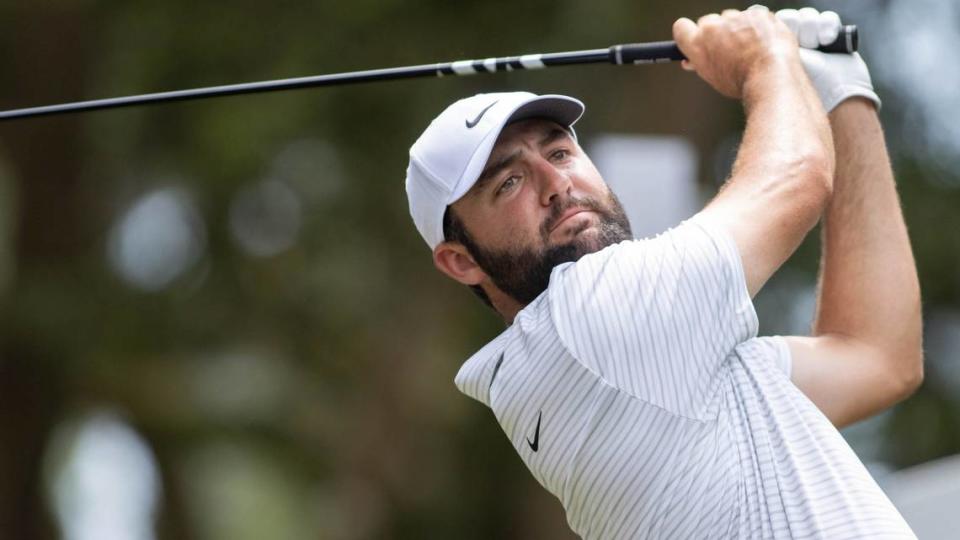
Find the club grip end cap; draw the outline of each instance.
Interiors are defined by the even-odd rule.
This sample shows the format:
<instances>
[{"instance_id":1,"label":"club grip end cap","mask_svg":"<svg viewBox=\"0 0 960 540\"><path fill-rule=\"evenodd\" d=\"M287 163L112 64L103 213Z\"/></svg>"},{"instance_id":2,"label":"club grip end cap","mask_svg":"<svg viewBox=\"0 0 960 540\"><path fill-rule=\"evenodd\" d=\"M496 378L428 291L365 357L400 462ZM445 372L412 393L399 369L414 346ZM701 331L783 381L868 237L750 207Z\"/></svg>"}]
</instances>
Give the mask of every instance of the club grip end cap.
<instances>
[{"instance_id":1,"label":"club grip end cap","mask_svg":"<svg viewBox=\"0 0 960 540\"><path fill-rule=\"evenodd\" d=\"M844 25L841 29L836 40L832 43L818 47L818 50L822 52L835 53L845 53L850 54L857 51L859 46L859 39L858 30L855 25Z\"/></svg>"}]
</instances>

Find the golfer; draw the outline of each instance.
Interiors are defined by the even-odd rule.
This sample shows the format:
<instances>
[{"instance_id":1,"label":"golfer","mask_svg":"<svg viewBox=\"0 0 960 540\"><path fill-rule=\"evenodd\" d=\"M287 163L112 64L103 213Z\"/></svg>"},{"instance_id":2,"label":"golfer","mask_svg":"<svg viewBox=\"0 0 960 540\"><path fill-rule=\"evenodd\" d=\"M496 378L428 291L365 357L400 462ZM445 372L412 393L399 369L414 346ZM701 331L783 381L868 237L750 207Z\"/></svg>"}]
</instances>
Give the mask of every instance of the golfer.
<instances>
[{"instance_id":1,"label":"golfer","mask_svg":"<svg viewBox=\"0 0 960 540\"><path fill-rule=\"evenodd\" d=\"M812 49L837 37L839 16L810 9L772 13L760 7L675 21L673 34L691 69L719 93L743 101L746 126L733 171L718 195L695 216L654 238L634 240L622 207L579 145L573 127L585 108L576 98L518 92L478 95L456 102L436 117L411 148L406 184L411 214L440 272L470 287L508 323L507 329L465 362L455 379L459 389L489 407L533 477L562 502L570 528L586 539L667 538L914 538L913 533L836 429L869 416L908 396L922 380L921 324L918 280L877 113L879 102L859 55L823 54ZM822 218L823 246L816 318L811 337L758 337L758 321L751 299Z\"/></svg>"}]
</instances>

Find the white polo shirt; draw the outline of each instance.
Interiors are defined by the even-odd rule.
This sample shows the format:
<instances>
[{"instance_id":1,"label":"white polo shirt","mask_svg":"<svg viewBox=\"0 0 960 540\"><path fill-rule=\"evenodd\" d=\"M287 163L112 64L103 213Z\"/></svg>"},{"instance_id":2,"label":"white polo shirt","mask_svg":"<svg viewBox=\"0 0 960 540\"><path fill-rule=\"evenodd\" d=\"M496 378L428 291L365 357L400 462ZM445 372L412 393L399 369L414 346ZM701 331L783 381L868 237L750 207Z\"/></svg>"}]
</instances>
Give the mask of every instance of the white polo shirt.
<instances>
[{"instance_id":1,"label":"white polo shirt","mask_svg":"<svg viewBox=\"0 0 960 540\"><path fill-rule=\"evenodd\" d=\"M758 320L748 293L737 247L728 235L699 215L654 239L623 242L554 269L548 289L516 316L514 324L465 362L455 379L459 390L488 406L535 479L562 501L570 527L585 539L684 538L915 538L909 527L832 424L789 380L790 358L786 343L779 337L757 338Z\"/></svg>"}]
</instances>

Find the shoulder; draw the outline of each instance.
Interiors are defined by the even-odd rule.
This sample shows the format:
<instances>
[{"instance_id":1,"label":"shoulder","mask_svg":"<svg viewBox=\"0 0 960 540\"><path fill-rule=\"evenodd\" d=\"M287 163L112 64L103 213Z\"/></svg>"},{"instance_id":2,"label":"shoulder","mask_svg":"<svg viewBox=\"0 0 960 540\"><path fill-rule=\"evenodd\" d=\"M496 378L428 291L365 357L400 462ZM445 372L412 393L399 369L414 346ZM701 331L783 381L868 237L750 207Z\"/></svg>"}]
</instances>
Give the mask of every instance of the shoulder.
<instances>
[{"instance_id":1,"label":"shoulder","mask_svg":"<svg viewBox=\"0 0 960 540\"><path fill-rule=\"evenodd\" d=\"M462 393L490 407L489 390L504 352L513 332L513 327L510 327L488 343L464 362L454 379L455 384Z\"/></svg>"},{"instance_id":2,"label":"shoulder","mask_svg":"<svg viewBox=\"0 0 960 540\"><path fill-rule=\"evenodd\" d=\"M556 332L550 317L547 295L542 294L518 313L512 324L463 363L454 380L457 387L463 393L487 406L491 406L490 390L504 363L505 355L515 360L518 356L517 347L525 348L524 344L530 342L542 343L556 341Z\"/></svg>"}]
</instances>

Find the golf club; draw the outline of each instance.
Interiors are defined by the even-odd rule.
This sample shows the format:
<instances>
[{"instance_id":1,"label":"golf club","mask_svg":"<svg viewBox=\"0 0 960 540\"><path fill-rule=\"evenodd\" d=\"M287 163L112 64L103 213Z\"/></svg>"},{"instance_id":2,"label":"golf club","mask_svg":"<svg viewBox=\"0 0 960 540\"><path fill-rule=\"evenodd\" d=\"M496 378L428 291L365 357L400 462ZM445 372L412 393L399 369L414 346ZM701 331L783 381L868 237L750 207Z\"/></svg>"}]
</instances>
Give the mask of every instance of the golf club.
<instances>
[{"instance_id":1,"label":"golf club","mask_svg":"<svg viewBox=\"0 0 960 540\"><path fill-rule=\"evenodd\" d=\"M556 66L597 63L609 63L618 65L660 63L686 59L674 41L614 45L607 48L564 52L501 57L359 71L190 89L8 110L0 112L0 121L23 118L186 100L304 88L422 77L436 77L468 75L479 73L536 69ZM858 35L856 25L847 25L842 27L835 42L818 48L822 52L852 53L858 49Z\"/></svg>"}]
</instances>

